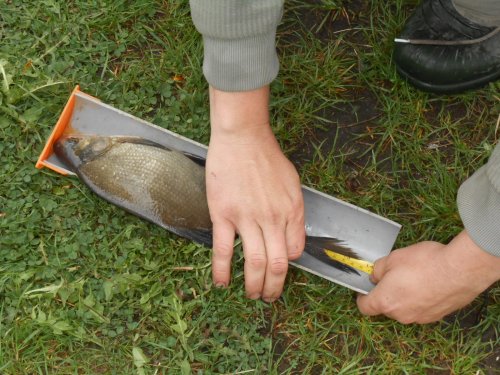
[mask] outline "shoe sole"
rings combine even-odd
[[[494,72],[490,75],[484,76],[474,80],[452,84],[440,85],[422,81],[412,76],[398,66],[396,66],[398,73],[409,82],[416,87],[424,91],[433,93],[438,94],[455,94],[470,90],[479,88],[484,86],[490,82],[500,79],[500,71]]]

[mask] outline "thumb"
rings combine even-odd
[[[370,281],[376,284],[381,280],[387,271],[388,267],[387,264],[388,256],[386,256],[379,259],[374,263],[374,267],[373,272],[370,276]]]
[[[378,305],[379,295],[379,287],[376,287],[367,295],[358,294],[357,299],[357,304],[360,311],[363,315],[373,316],[378,315],[381,313],[380,309]],[[373,272],[370,276],[370,281],[376,284],[380,282],[384,276],[388,269],[387,263],[388,256],[386,256],[377,260],[374,264],[374,268]]]

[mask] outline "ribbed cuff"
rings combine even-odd
[[[259,88],[272,82],[277,76],[279,69],[279,63],[276,51],[275,42],[275,33],[269,33],[242,39],[226,39],[214,38],[203,36],[205,53],[204,55],[203,72],[208,82],[214,87],[223,91],[247,91]]]
[[[467,180],[462,184],[458,192],[457,200],[458,208],[464,226],[470,236],[476,244],[484,250],[493,255],[500,257],[500,147],[497,146],[495,151],[486,165],[482,167]]]

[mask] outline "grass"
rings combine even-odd
[[[72,88],[78,83],[83,90],[120,109],[206,144],[209,132],[206,84],[201,72],[202,44],[192,25],[186,3],[156,0],[94,2],[49,0],[30,3],[14,0],[0,3],[0,175],[0,374],[159,374],[163,373],[380,374],[491,374],[499,371],[500,287],[492,287],[483,310],[483,298],[440,323],[424,326],[404,326],[383,318],[364,318],[357,312],[352,292],[294,268],[290,270],[283,298],[272,306],[244,298],[241,251],[235,258],[233,283],[227,291],[213,288],[210,281],[210,250],[183,240],[99,200],[77,181],[34,169],[35,162]],[[495,128],[500,106],[498,82],[473,92],[454,96],[433,96],[416,90],[398,78],[391,60],[392,41],[416,3],[412,1],[325,1],[289,1],[277,38],[282,70],[273,85],[272,117],[275,130],[284,150],[297,165],[304,183],[404,224],[396,246],[402,246],[424,239],[447,241],[457,233],[461,225],[454,201],[458,185],[485,161],[500,136]]]

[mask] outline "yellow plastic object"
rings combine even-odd
[[[341,263],[349,266],[357,270],[364,272],[368,274],[372,274],[374,267],[373,263],[363,260],[348,257],[337,253],[330,250],[325,249],[325,253],[332,259]]]

